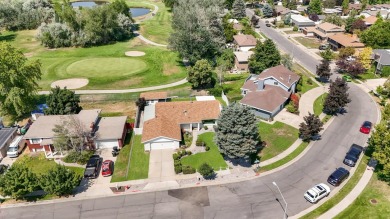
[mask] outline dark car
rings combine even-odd
[[[360,128],[360,132],[364,133],[365,134],[369,134],[372,127],[372,123],[368,121],[365,121]]]
[[[355,166],[356,163],[359,158],[359,157],[363,150],[363,147],[359,146],[360,145],[353,144],[347,153],[343,162],[345,164],[352,167]]]
[[[339,167],[329,176],[327,182],[332,185],[335,186],[337,186],[340,185],[347,177],[348,179],[349,173],[350,175],[349,171],[344,168],[340,167]]]
[[[271,23],[269,21],[265,21],[265,25],[268,27],[271,27]]]
[[[101,164],[102,160],[102,158],[98,155],[94,155],[88,160],[84,174],[84,177],[87,178],[97,178],[99,174],[99,168]]]
[[[110,160],[105,160],[102,165],[102,176],[106,177],[107,176],[111,176],[113,174],[114,166],[114,162]]]
[[[329,48],[329,44],[323,44],[319,46],[319,50],[325,50]]]

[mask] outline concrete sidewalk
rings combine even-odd
[[[299,116],[302,118],[308,115],[308,113],[314,113],[314,110],[313,105],[315,100],[320,96],[326,92],[328,92],[329,87],[327,84],[326,86],[322,86],[314,88],[310,90],[303,94],[299,102]]]

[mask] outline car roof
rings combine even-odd
[[[369,121],[364,121],[363,126],[369,125],[370,126],[373,124]]]
[[[336,178],[338,178],[342,176],[347,174],[349,171],[341,167],[338,168],[330,175]]]
[[[359,152],[363,151],[363,147],[356,144],[353,144],[350,149],[351,152],[352,150],[355,151],[359,151]]]

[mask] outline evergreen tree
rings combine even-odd
[[[48,107],[49,108],[45,109],[45,114],[50,115],[61,115],[76,114],[80,112],[82,108],[82,107],[79,106],[80,101],[79,96],[74,93],[76,92],[66,89],[66,87],[63,89],[57,86],[56,88],[52,88],[50,93],[47,98],[46,103]]]
[[[322,122],[317,115],[316,115],[309,113],[309,115],[304,117],[304,121],[306,121],[300,124],[299,133],[303,141],[310,141],[312,137],[318,135],[319,133],[323,128],[323,124]]]
[[[259,134],[255,115],[252,113],[248,107],[237,104],[233,104],[229,106],[224,108],[223,109],[218,120],[218,127],[215,138],[215,141],[219,148],[220,152],[231,159],[248,159],[250,155],[256,153],[259,145],[260,138]]]
[[[233,6],[234,0],[225,0],[225,4],[224,2],[226,8],[230,10],[231,10]]]
[[[348,92],[347,92],[349,88],[346,81],[338,77],[337,78],[334,82],[331,80],[329,89],[329,93],[325,100],[324,105],[324,112],[328,114],[334,114],[338,112],[342,108],[346,106],[350,101]]]
[[[20,163],[14,163],[8,170],[4,175],[0,177],[0,192],[2,196],[11,196],[12,198],[19,199],[23,198],[26,195],[38,189],[39,189],[38,180],[36,175],[26,166]]]
[[[321,79],[325,81],[329,80],[330,76],[332,75],[330,67],[330,62],[328,60],[324,59],[322,59],[320,64],[316,66],[316,73],[320,78]]]
[[[141,110],[139,111],[143,111],[145,107],[146,105],[147,107],[147,102],[145,98],[143,97],[139,98],[138,99],[136,102],[136,106]]]
[[[203,163],[199,168],[199,172],[205,179],[213,177],[215,173],[214,172],[213,168],[207,163]]]
[[[207,60],[203,59],[196,62],[196,63],[193,67],[189,67],[188,72],[188,82],[190,82],[191,83],[193,88],[205,88],[210,86],[212,81],[212,68],[210,64]]]
[[[241,19],[245,17],[246,15],[246,11],[245,4],[244,0],[235,0],[232,7],[232,11],[233,17],[237,19]]]
[[[349,7],[349,0],[343,0],[342,5],[342,11],[343,15],[346,15],[348,13]]]
[[[279,65],[281,60],[281,56],[278,49],[277,50],[276,46],[271,39],[267,39],[264,43],[258,41],[256,46],[254,50],[254,54],[249,58],[249,68],[250,72],[257,74],[259,74],[265,69]]]
[[[75,187],[79,185],[81,178],[82,177],[72,170],[66,168],[65,166],[61,165],[56,165],[56,166],[40,177],[39,182],[40,186],[46,193],[55,195],[59,196],[72,194],[72,192]]]
[[[265,4],[262,10],[263,14],[265,18],[268,18],[273,16],[273,11],[272,7],[268,4]]]
[[[308,9],[309,14],[313,14],[320,15],[322,14],[322,0],[311,0],[309,4]]]

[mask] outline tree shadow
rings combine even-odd
[[[0,41],[5,41],[7,42],[14,41],[17,35],[16,33],[12,33],[12,34],[1,35],[0,33]]]

